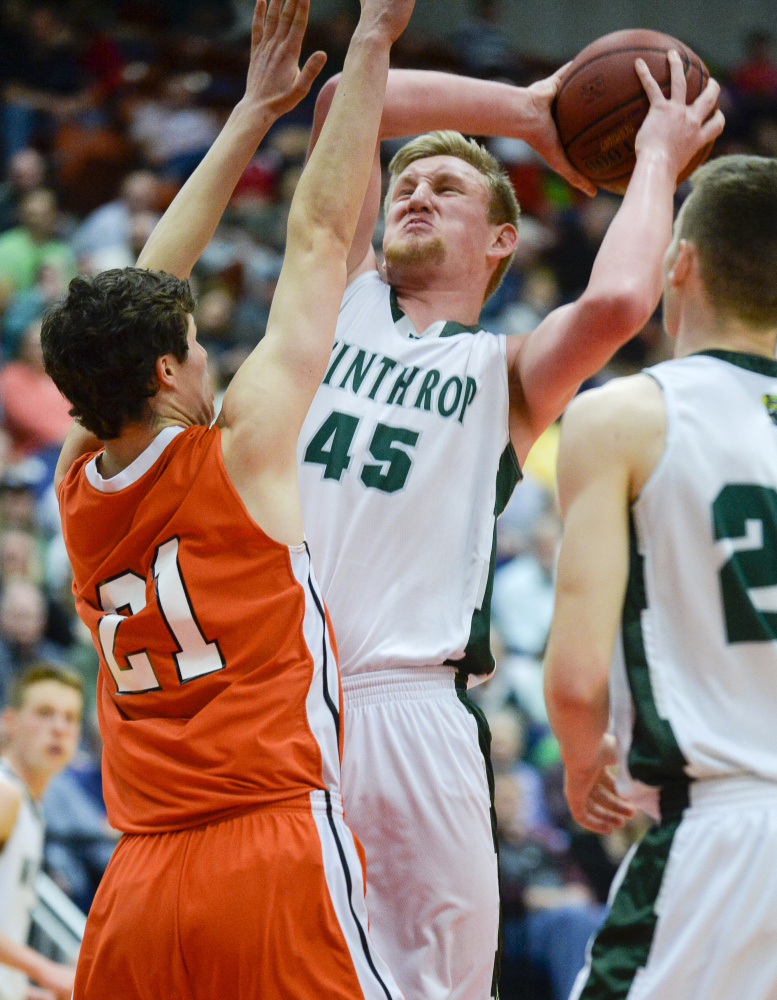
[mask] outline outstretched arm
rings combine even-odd
[[[633,814],[633,809],[617,794],[611,768],[617,761],[615,742],[609,734],[609,668],[621,617],[629,564],[628,512],[633,489],[642,477],[634,475],[633,449],[656,419],[661,425],[661,412],[650,409],[657,386],[647,375],[608,383],[603,389],[584,393],[573,402],[564,416],[558,466],[559,498],[565,525],[558,564],[554,613],[545,659],[545,696],[550,723],[558,739],[565,770],[565,793],[573,816],[582,826],[607,834]],[[631,405],[630,394],[638,397],[643,380],[649,407]],[[653,450],[660,454],[660,436]]]
[[[671,95],[666,99],[642,60],[637,60],[637,71],[652,105],[636,139],[637,162],[624,199],[599,249],[587,288],[578,301],[553,311],[534,331],[524,337],[508,338],[508,356],[511,408],[511,436],[519,459],[523,459],[540,432],[559,416],[583,380],[596,373],[622,344],[638,333],[656,309],[661,295],[663,255],[671,240],[674,196],[677,176],[697,151],[720,135],[724,122],[721,111],[714,111],[720,86],[712,80],[690,107],[685,104],[686,86],[679,55],[670,53]]]
[[[416,70],[393,70],[389,73],[383,114],[380,126],[380,139],[397,138],[439,129],[450,129],[469,134],[512,137],[525,140],[562,176],[589,195],[595,194],[597,188],[571,165],[562,149],[551,113],[551,107],[564,66],[557,73],[526,88],[434,71]],[[379,159],[376,152],[369,188],[349,259],[349,277],[375,264],[371,251],[371,237],[380,209],[381,176]],[[326,82],[317,100],[311,147],[315,146],[339,81],[337,75]]]
[[[235,107],[222,131],[205,157],[178,194],[152,233],[137,262],[139,267],[164,271],[186,278],[212,236],[240,177],[270,126],[304,97],[323,66],[326,58],[323,52],[313,53],[300,71],[298,65],[311,0],[257,0],[252,27],[251,53],[245,95]]]
[[[300,178],[290,209],[284,261],[273,300],[265,336],[234,377],[225,396],[219,423],[223,429],[222,444],[227,471],[255,519],[278,540],[299,541],[301,531],[297,497],[296,446],[301,425],[326,369],[333,342],[338,312],[346,283],[346,261],[367,187],[383,104],[391,44],[402,31],[413,9],[413,0],[362,0],[362,13],[347,54],[341,82],[319,140]]]

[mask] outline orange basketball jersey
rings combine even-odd
[[[97,699],[104,745],[103,778],[109,821],[119,830],[136,833],[170,831],[198,825],[263,804],[292,799],[318,789],[339,792],[341,743],[341,699],[333,639],[306,545],[288,546],[272,541],[251,518],[225,471],[218,428],[178,427],[163,430],[147,450],[115,478],[101,479],[94,454],[78,459],[60,486],[59,499],[66,545],[73,569],[77,611],[89,628],[100,656]]]

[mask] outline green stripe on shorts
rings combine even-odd
[[[663,880],[669,854],[680,819],[650,827],[641,841],[629,865],[625,876],[615,896],[609,915],[594,939],[591,954],[590,974],[578,1000],[625,1000],[638,971],[646,965],[653,940],[657,918],[655,905]]]
[[[495,790],[493,769],[491,759],[491,735],[487,720],[481,708],[469,699],[467,692],[467,676],[462,670],[456,673],[455,687],[457,696],[462,704],[473,717],[477,726],[479,746],[484,757],[490,800],[490,815],[494,849],[498,857],[498,847],[495,802]],[[491,992],[491,1000],[499,1000],[499,981],[501,973],[501,960],[503,929],[502,925],[501,902],[500,904],[499,925],[497,947],[495,955]],[[500,882],[500,900],[501,898],[501,880]]]

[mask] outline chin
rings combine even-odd
[[[423,236],[419,235],[393,240],[386,245],[384,253],[387,269],[409,265],[414,266],[425,264],[440,264],[445,260],[446,254],[445,246],[440,236],[436,235]]]

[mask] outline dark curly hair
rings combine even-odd
[[[188,353],[188,314],[194,309],[194,299],[188,282],[166,273],[129,267],[105,271],[94,276],[76,278],[71,281],[66,298],[48,310],[43,321],[41,338],[46,371],[72,406],[70,413],[87,429],[104,441],[117,437],[126,423],[142,421],[148,414],[148,401],[158,390],[155,369],[156,359],[169,352],[183,363]]]

